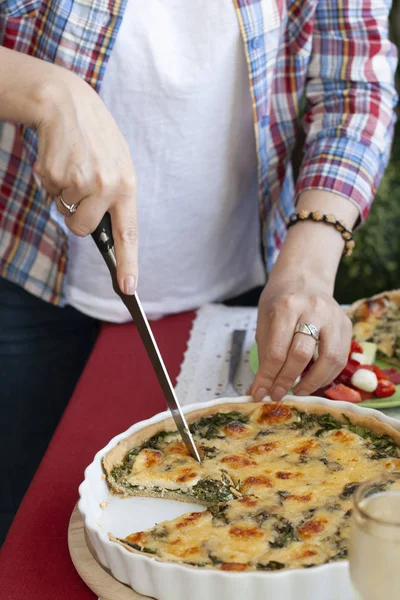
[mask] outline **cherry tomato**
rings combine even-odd
[[[361,368],[372,371],[376,374],[378,380],[390,380],[389,376],[382,371],[378,366],[374,365],[360,365],[360,369]]]
[[[356,370],[362,366],[358,362],[352,359],[349,359],[346,366],[338,376],[337,381],[341,383],[346,384],[350,383],[351,378]]]
[[[351,340],[351,345],[349,353],[349,355],[354,352],[359,353],[363,353],[363,350],[359,343],[354,339]]]
[[[359,389],[358,391],[361,397],[362,401],[367,401],[371,400],[375,398],[376,400],[376,395],[375,397],[374,392],[368,392]]]
[[[378,380],[378,385],[374,393],[376,396],[382,398],[392,396],[396,391],[396,386],[390,381],[384,379],[382,380]]]
[[[390,381],[396,385],[400,385],[400,371],[394,368],[389,368],[387,369],[383,369],[382,372],[385,376],[385,378],[390,380]]]
[[[362,401],[361,395],[358,390],[355,390],[341,383],[332,386],[325,391],[325,396],[330,399],[335,400],[347,401],[353,403],[357,403]]]

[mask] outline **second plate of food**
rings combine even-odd
[[[392,396],[380,398],[376,397],[357,403],[360,406],[367,408],[382,409],[400,407],[400,385],[396,385],[396,391]],[[249,363],[253,374],[256,374],[259,365],[257,344],[255,343],[251,349],[249,357]],[[392,369],[393,365],[377,359],[373,364],[382,369]],[[339,399],[342,401],[347,401],[344,397]]]

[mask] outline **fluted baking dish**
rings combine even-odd
[[[204,510],[204,507],[170,500],[138,497],[132,498],[123,498],[110,494],[105,480],[101,462],[103,456],[121,440],[142,428],[169,417],[171,413],[167,411],[134,425],[110,441],[105,448],[99,451],[85,471],[84,480],[79,488],[80,501],[78,505],[89,538],[100,562],[116,579],[130,586],[141,594],[161,600],[291,600],[351,600],[351,592],[347,560],[305,569],[297,569],[278,572],[250,572],[240,573],[198,569],[176,563],[160,562],[149,556],[130,552],[123,547],[109,540],[108,531],[119,537],[153,526],[157,522],[172,518],[192,510]],[[338,402],[316,397],[301,398],[290,396],[286,399],[307,404],[319,404],[331,408],[340,409],[374,417],[400,431],[400,421],[390,418],[376,410],[363,408],[346,402]],[[239,403],[249,401],[249,396],[235,399],[227,398],[185,407],[184,413],[229,402]]]

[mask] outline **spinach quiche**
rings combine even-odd
[[[353,334],[356,340],[360,342],[372,342],[377,344],[377,357],[400,367],[400,289],[382,293],[369,298],[360,300],[354,303],[348,310],[348,315],[352,321],[353,325]]]
[[[103,458],[103,465],[110,490],[118,494],[162,497],[200,503],[207,508],[202,512],[192,512],[121,539],[110,535],[110,539],[133,552],[145,553],[158,560],[178,562],[192,567],[236,571],[268,571],[313,566],[346,558],[348,545],[352,495],[361,482],[382,473],[400,471],[400,433],[374,418],[332,409],[328,411],[326,406],[290,402],[280,403],[266,402],[261,404],[251,402],[219,405],[193,412],[187,416],[191,431],[204,461],[199,465],[188,453],[171,419],[144,428],[122,441]],[[395,489],[399,482],[389,480],[387,487]]]

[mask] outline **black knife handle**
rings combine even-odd
[[[106,212],[99,224],[92,234],[92,237],[101,253],[104,254],[108,252],[114,247],[114,242],[112,233],[111,216],[109,212]]]
[[[115,256],[111,222],[111,216],[109,212],[106,212],[99,224],[92,234],[92,237],[98,248],[110,272],[114,291],[122,298],[122,293],[119,287],[117,279],[116,261]]]

